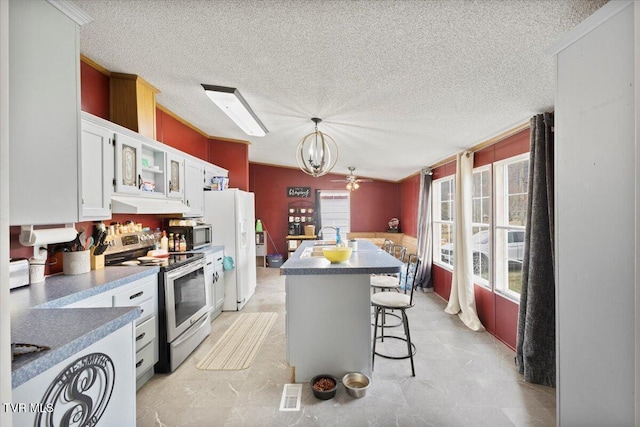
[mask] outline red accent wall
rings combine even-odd
[[[288,231],[288,203],[299,200],[307,200],[315,202],[315,190],[320,189],[329,190],[346,188],[344,183],[331,182],[332,179],[344,179],[343,175],[329,174],[318,178],[314,178],[297,169],[249,163],[249,191],[255,192],[256,206],[256,218],[260,218],[264,226],[275,244],[275,248],[270,240],[267,244],[268,253],[287,253],[285,237]],[[363,183],[358,190],[351,192],[351,231],[357,232],[380,231],[387,231],[389,218],[399,217],[399,184],[377,180],[372,182]],[[287,197],[287,189],[291,186],[300,186],[311,187],[313,197],[309,199],[291,198]]]
[[[526,129],[518,133],[485,148],[474,153],[474,167],[478,167],[529,152],[530,148],[530,129]]]
[[[216,139],[209,139],[209,151],[208,162],[215,164],[229,171],[229,187],[234,188],[238,188],[245,191],[249,191],[250,186],[249,181],[250,170],[248,158],[249,144],[240,142],[234,142]]]
[[[399,185],[400,199],[400,216],[399,218],[401,231],[410,236],[417,237],[418,221],[419,195],[421,175],[417,174],[400,181]]]
[[[110,81],[109,77],[82,61],[80,61],[81,83],[81,109],[96,116],[109,120],[110,112]]]
[[[205,136],[182,123],[172,116],[157,108],[156,109],[156,140],[165,144],[206,161],[208,156],[208,140]]]

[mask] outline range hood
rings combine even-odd
[[[181,214],[190,212],[191,208],[179,200],[163,199],[157,199],[136,197],[118,196],[112,196],[112,213],[127,214]]]

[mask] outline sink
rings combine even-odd
[[[315,241],[314,242],[314,246],[334,246],[336,245],[336,241],[334,240],[317,240]]]
[[[309,247],[305,248],[303,252],[300,256],[301,258],[312,257],[323,257],[323,247],[327,247],[326,245],[324,246],[319,246]]]

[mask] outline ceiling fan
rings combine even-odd
[[[359,183],[364,182],[372,182],[372,179],[362,179],[358,178],[354,173],[355,167],[349,166],[348,168],[350,172],[344,179],[330,180],[333,182],[347,182],[346,188],[351,191],[353,191],[359,188]]]

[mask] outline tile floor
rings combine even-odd
[[[212,324],[212,333],[188,359],[172,375],[157,374],[137,392],[137,423],[138,427],[155,426],[400,426],[555,426],[555,389],[526,383],[514,368],[514,352],[488,334],[469,331],[456,317],[444,313],[445,302],[435,294],[416,292],[416,306],[408,312],[413,340],[418,350],[416,357],[416,377],[411,377],[409,360],[396,361],[376,357],[372,383],[365,397],[354,400],[340,385],[335,399],[321,401],[314,398],[308,385],[304,384],[301,409],[297,412],[279,412],[279,406],[283,385],[291,381],[291,370],[286,363],[285,348],[285,307],[284,276],[279,276],[279,270],[259,267],[256,293],[245,307],[246,312],[270,311],[278,313],[278,318],[252,367],[243,371],[203,371],[196,368],[197,364],[235,319],[237,312],[223,312]]]

